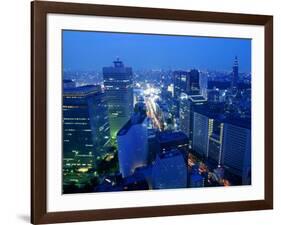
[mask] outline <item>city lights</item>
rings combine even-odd
[[[76,193],[130,191],[134,190],[219,187],[251,184],[251,69],[245,72],[240,68],[252,60],[243,55],[244,49],[236,56],[224,49],[214,48],[212,54],[223,51],[225,56],[220,62],[225,68],[216,68],[211,60],[202,60],[206,54],[202,48],[187,49],[175,47],[176,37],[154,35],[150,36],[138,36],[152,41],[151,48],[143,48],[148,54],[134,59],[133,50],[138,50],[136,45],[127,53],[125,45],[116,45],[115,41],[127,37],[126,41],[133,40],[136,34],[110,34],[93,32],[94,36],[105,35],[113,36],[112,42],[122,57],[114,59],[114,53],[109,44],[103,46],[106,55],[99,51],[99,59],[94,55],[95,66],[88,71],[64,70],[63,79],[63,103],[62,107],[63,119],[63,194]],[[199,37],[181,37],[187,41],[198,41],[211,46],[214,40],[226,42],[237,42],[237,46],[242,43],[249,45],[250,40],[211,39]],[[153,47],[162,40],[166,39],[165,45],[171,44],[167,53],[160,55],[161,50]],[[178,57],[182,51],[191,55],[185,62],[184,57]],[[210,68],[202,69],[197,66],[206,63]],[[155,61],[155,65],[145,60]],[[79,31],[64,31],[69,33]],[[140,38],[137,42],[142,45]],[[176,49],[175,55],[172,46]],[[158,57],[153,58],[157,53]],[[192,62],[197,59],[197,63]],[[184,61],[184,65],[179,64]]]

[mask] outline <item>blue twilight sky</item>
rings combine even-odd
[[[231,70],[235,56],[238,56],[239,62],[239,70],[242,72],[251,72],[251,39],[217,38],[182,36],[159,35],[139,34],[115,33],[103,32],[67,31],[63,31],[63,69],[72,70],[96,70],[101,71],[103,66],[110,66],[117,56],[123,61],[125,65],[130,66],[134,69],[187,69],[192,68],[216,70]]]

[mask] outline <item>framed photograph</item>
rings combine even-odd
[[[32,49],[31,98],[32,102],[31,195],[31,222],[35,224],[146,217],[272,209],[273,205],[273,16],[163,9],[36,1],[31,3],[32,11]]]

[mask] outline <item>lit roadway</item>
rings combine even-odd
[[[145,97],[145,101],[147,109],[147,114],[149,118],[150,116],[151,120],[152,118],[153,126],[161,131],[163,130],[163,125],[162,127],[161,122],[157,116],[156,110],[155,112],[156,106],[155,108],[156,104],[155,102],[156,98],[155,97],[150,95]]]

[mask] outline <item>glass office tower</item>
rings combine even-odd
[[[243,120],[235,121],[227,121],[224,126],[223,148],[222,155],[222,163],[227,170],[236,175],[240,177],[242,181],[242,184],[246,185],[247,184],[251,184],[251,136],[250,121]]]
[[[109,115],[110,133],[112,138],[115,139],[118,132],[130,118],[132,114],[133,110],[133,73],[131,67],[125,67],[122,61],[118,59],[113,62],[114,66],[106,67],[103,68],[103,75],[105,90],[106,98],[108,106]]]
[[[89,156],[92,160],[93,164],[102,157],[105,155],[105,146],[109,139],[109,128],[107,108],[104,93],[101,92],[101,86],[88,85],[87,86],[83,86],[71,88],[65,88],[63,94],[63,140],[64,158],[73,157],[78,155],[85,156]]]

